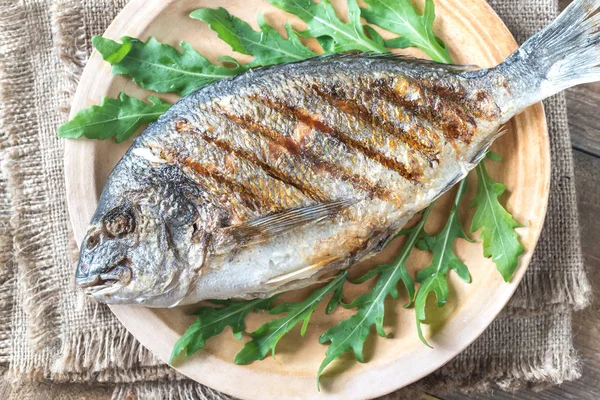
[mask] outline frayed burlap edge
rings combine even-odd
[[[551,276],[545,277],[538,274],[531,274],[531,277],[525,277],[521,282],[517,291],[506,306],[505,311],[512,308],[520,310],[524,314],[540,312],[560,312],[568,310],[575,311],[579,311],[584,309],[591,305],[593,297],[593,291],[585,270],[583,269],[569,271],[562,277],[557,278]],[[539,311],[539,303],[535,301],[547,296],[549,290],[553,295],[550,303],[545,303],[545,308]]]
[[[78,333],[72,333],[69,337],[63,338],[62,347],[59,358],[51,368],[58,375],[66,371],[84,375],[95,376],[97,380],[102,380],[101,375],[107,373],[116,381],[128,381],[134,378],[134,370],[140,366],[162,366],[165,370],[169,367],[163,365],[154,355],[145,348],[124,328],[120,326],[107,329],[90,330]],[[116,376],[118,370],[124,370],[124,375]]]
[[[80,1],[68,0],[61,0],[54,3],[51,8],[52,18],[52,27],[54,38],[54,42],[58,51],[58,55],[64,66],[63,70],[65,79],[69,84],[65,89],[69,103],[61,105],[60,111],[68,115],[70,108],[70,102],[76,90],[79,79],[82,73],[88,58],[91,46],[87,38]]]
[[[112,400],[161,400],[165,399],[176,400],[221,400],[234,399],[233,397],[227,396],[219,392],[189,380],[185,380],[176,383],[172,382],[142,382],[133,384],[117,385],[113,393]]]
[[[10,361],[11,349],[12,313],[13,312],[15,283],[14,270],[14,264],[12,260],[13,252],[13,239],[12,228],[10,221],[12,215],[10,194],[7,189],[7,182],[0,167],[0,364],[5,364]],[[6,138],[2,124],[0,122],[0,149],[2,149]],[[2,105],[0,105],[0,113],[2,113]]]
[[[6,178],[3,170],[4,162],[3,151],[8,145],[8,136],[6,132],[6,125],[4,122],[4,118],[0,118],[0,364],[5,364],[10,361],[11,347],[12,314],[14,303],[14,294],[15,284],[13,256],[13,230],[11,225],[12,209],[11,200]],[[5,73],[2,62],[0,64],[0,99],[4,100],[7,96],[4,92]],[[0,100],[0,115],[4,115],[5,111],[5,102]],[[4,54],[0,54],[0,57],[4,58]],[[0,370],[0,376],[4,373]]]
[[[34,80],[28,63],[22,61],[27,59],[28,52],[26,14],[22,6],[11,0],[3,0],[0,4],[3,13],[0,17],[0,40],[3,44],[2,49],[11,55],[3,54],[0,60],[2,73],[2,89],[0,101],[4,104],[2,115],[2,124],[6,137],[6,145],[0,152],[7,184],[10,190],[14,213],[11,224],[14,228],[14,261],[19,267],[17,273],[24,290],[24,305],[29,327],[27,334],[31,346],[35,348],[49,347],[58,340],[54,332],[57,325],[57,309],[59,301],[59,286],[53,271],[56,267],[51,260],[42,238],[44,234],[44,221],[41,217],[47,201],[44,191],[46,185],[38,171],[41,166],[37,133],[36,116],[32,114],[36,108],[25,100],[23,93],[33,93]],[[22,53],[23,57],[18,57],[14,54]]]
[[[526,388],[540,390],[549,386],[576,379],[581,376],[581,360],[573,346],[571,310],[533,316],[517,313],[509,316],[504,314],[494,321],[481,337],[433,375],[424,379],[423,384],[436,388],[436,381],[454,382],[456,386],[451,391],[465,391],[477,384],[486,384],[486,390],[501,389],[510,392]],[[531,333],[541,329],[548,336],[544,338]],[[446,394],[450,388],[446,385],[438,387]],[[487,358],[475,357],[476,354],[487,354]],[[505,337],[512,337],[513,343],[506,342]]]

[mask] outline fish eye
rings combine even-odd
[[[133,232],[136,226],[135,219],[133,214],[130,210],[114,209],[109,211],[103,219],[103,227],[109,236],[114,237],[121,238]]]

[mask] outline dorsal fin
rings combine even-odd
[[[337,53],[324,55],[312,58],[311,60],[322,59],[338,60],[359,59],[390,60],[405,64],[419,65],[440,70],[444,70],[457,73],[474,71],[480,69],[480,67],[472,65],[463,65],[439,63],[431,60],[422,59],[404,55],[393,53],[350,52],[346,52],[344,53]]]
[[[217,233],[214,244],[216,248],[214,249],[218,254],[233,246],[245,246],[249,244],[264,241],[271,237],[297,227],[318,221],[326,218],[335,216],[343,209],[355,202],[351,200],[341,200],[328,203],[318,203],[303,207],[294,208],[265,216],[255,220],[242,224],[230,226],[222,229]]]
[[[353,51],[350,52],[327,54],[317,56],[303,60],[286,63],[286,65],[293,64],[312,64],[321,63],[325,61],[339,61],[367,59],[378,60],[388,60],[403,64],[410,64],[424,66],[428,68],[457,73],[469,72],[482,69],[474,65],[461,65],[440,63],[430,60],[422,59],[404,55],[392,53],[378,53]],[[254,68],[252,71],[257,72],[262,72],[279,66],[277,65]]]

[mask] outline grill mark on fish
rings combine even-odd
[[[187,168],[203,178],[203,182],[198,182],[198,179],[191,178],[206,189],[214,193],[217,197],[226,196],[231,203],[233,207],[238,206],[237,199],[245,206],[252,211],[261,213],[268,212],[275,212],[279,211],[302,204],[298,199],[290,198],[286,196],[273,196],[259,187],[254,186],[250,184],[241,183],[217,170],[217,166],[210,164],[203,164],[195,160],[191,157],[166,147],[160,147],[160,157],[169,163],[179,167]],[[211,179],[218,185],[211,185]]]
[[[489,121],[500,118],[500,111],[496,104],[492,101],[491,95],[483,89],[477,89],[470,95],[463,85],[449,87],[448,84],[436,80],[430,81],[425,81],[421,82],[421,86],[426,89],[441,96],[455,106],[461,117],[465,117],[476,126],[475,117]]]
[[[291,103],[284,98],[258,93],[249,96],[250,99],[261,103],[265,106],[303,123],[312,128],[328,135],[352,149],[377,162],[387,168],[398,173],[402,177],[414,183],[419,182],[423,175],[423,172],[416,163],[410,166],[410,167],[375,150],[367,146],[327,123],[309,114],[307,110],[302,109]]]
[[[476,100],[467,99],[466,91],[462,88],[445,86],[436,82],[431,82],[423,80],[414,80],[404,77],[374,78],[369,85],[364,85],[364,92],[366,96],[381,97],[401,108],[414,119],[422,120],[440,131],[447,140],[460,140],[466,144],[470,143],[477,130],[477,121],[473,116],[491,121],[498,116],[499,110],[495,110],[488,100],[485,107],[480,107]]]
[[[224,195],[228,196],[229,200],[235,203],[234,199],[239,197],[229,195],[232,193],[240,194],[239,198],[245,207],[249,208],[252,212],[257,212],[266,205],[260,203],[261,198],[255,198],[248,196],[248,191],[244,186],[222,174],[214,168],[208,168],[195,161],[190,156],[185,156],[173,149],[163,146],[159,147],[159,157],[164,160],[169,164],[179,167],[186,167],[193,171],[201,177],[206,178],[201,181],[194,177],[190,177],[195,183],[202,186],[205,190],[219,198]],[[211,179],[215,181],[220,187],[211,184]],[[221,188],[226,188],[225,193]],[[185,169],[181,171],[185,174]]]
[[[461,123],[453,118],[449,119],[445,112],[445,104],[446,100],[441,97],[432,98],[430,91],[426,90],[421,86],[420,82],[412,81],[402,77],[395,79],[392,77],[384,79],[374,79],[371,88],[365,89],[368,93],[374,90],[389,101],[401,108],[414,119],[423,120],[431,125],[442,133],[446,139],[454,140],[460,137],[460,131],[458,127]],[[470,136],[464,136],[463,140],[470,141]],[[412,91],[414,98],[409,97]],[[370,93],[372,96],[376,93]]]
[[[319,96],[328,103],[341,111],[369,125],[369,128],[374,131],[382,131],[408,146],[412,150],[423,156],[431,163],[437,160],[438,149],[432,141],[425,143],[419,139],[425,136],[421,134],[423,130],[413,129],[403,129],[395,124],[376,114],[366,106],[363,99],[358,100],[352,97],[347,87],[340,85],[336,81],[336,85],[322,86],[315,84],[310,86],[314,93]]]
[[[326,202],[330,200],[330,196],[324,192],[318,187],[308,185],[304,182],[291,176],[280,169],[275,168],[270,165],[251,152],[238,147],[233,147],[227,142],[216,137],[210,136],[198,129],[192,129],[191,132],[200,136],[205,141],[213,144],[225,152],[229,154],[233,155],[239,159],[246,161],[255,165],[264,171],[266,175],[273,179],[278,181],[284,185],[293,187],[309,198],[316,201],[322,202]],[[220,115],[229,119],[236,124],[242,118],[226,112],[221,108],[217,106],[215,109]],[[286,146],[289,152],[290,146]],[[243,127],[242,123],[237,125]],[[280,141],[278,145],[282,146]]]
[[[227,118],[244,130],[255,133],[259,135],[266,140],[284,148],[289,152],[290,156],[296,158],[296,162],[312,166],[317,173],[324,173],[336,179],[349,183],[356,189],[367,194],[370,197],[377,197],[387,201],[398,202],[398,197],[389,190],[376,183],[368,182],[362,177],[339,165],[336,165],[324,159],[318,154],[299,143],[289,136],[282,135],[281,133],[265,125],[263,121],[258,121],[254,119],[249,115],[237,115],[232,112],[228,112],[224,107],[219,107],[215,109],[219,114]],[[290,181],[290,177],[262,162],[255,156],[256,162],[270,169],[276,178],[281,180],[285,183],[295,185]],[[306,193],[304,189],[306,185],[296,186],[301,190]],[[307,191],[314,191],[314,188],[308,187]],[[332,200],[327,197],[327,201]]]

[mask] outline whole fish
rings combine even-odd
[[[106,303],[136,303],[158,308],[197,302],[204,299],[253,298],[310,285],[373,254],[413,216],[458,182],[480,161],[505,122],[525,108],[568,87],[600,79],[599,0],[576,0],[550,25],[528,41],[499,67],[477,70],[390,55],[356,53],[319,57],[299,62],[259,69],[209,85],[178,101],[169,111],[142,133],[112,171],[81,248],[75,281],[91,295]]]

